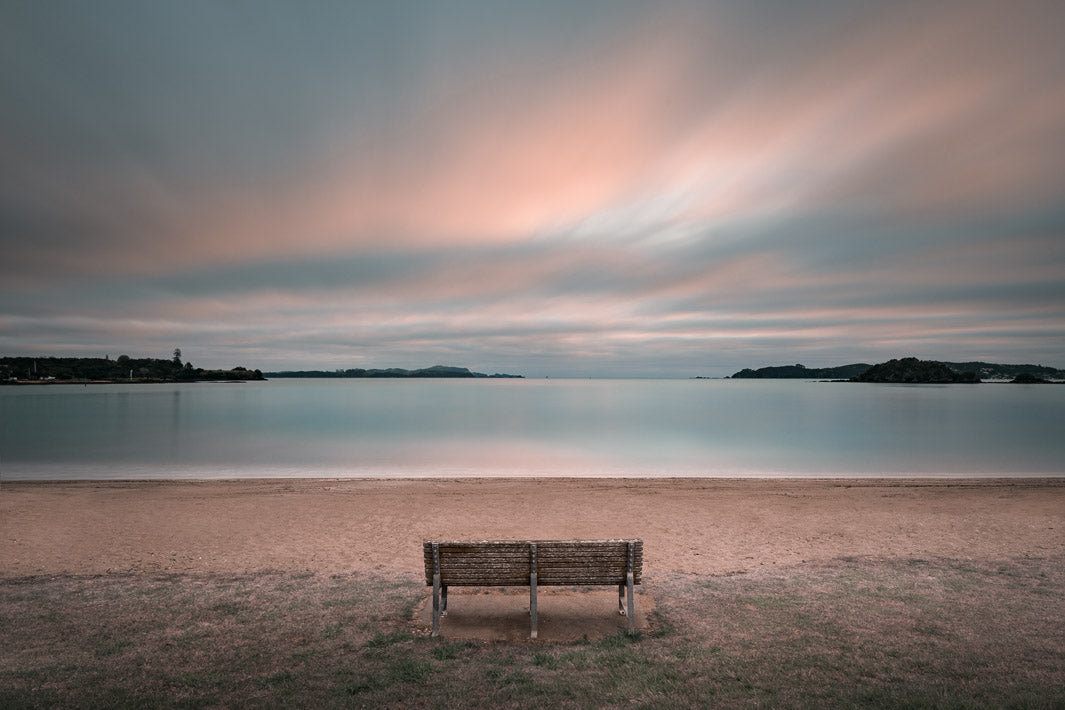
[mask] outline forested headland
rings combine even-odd
[[[171,359],[147,358],[133,358],[123,354],[114,359],[109,356],[102,358],[48,357],[0,357],[0,384],[62,383],[157,382],[233,381],[265,380],[261,371],[257,369],[252,370],[239,366],[229,369],[207,369],[195,367],[191,362],[182,362],[180,350],[175,350]]]
[[[1001,364],[982,362],[952,362],[924,361],[910,356],[874,365],[859,363],[827,368],[808,368],[800,364],[764,367],[756,370],[746,368],[732,375],[732,379],[843,379],[858,382],[931,383],[971,383],[985,381],[1010,381],[1022,383],[1065,381],[1065,370],[1041,365],[1023,364]]]

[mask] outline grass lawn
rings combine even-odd
[[[432,638],[411,619],[427,591],[420,581],[358,574],[331,576],[272,573],[238,576],[150,576],[42,577],[0,580],[0,707],[636,707],[820,707],[1065,708],[1065,559],[1020,559],[997,562],[861,558],[721,576],[671,575],[648,578],[644,589],[657,597],[653,629],[636,637],[614,636],[600,641],[564,644],[458,642]]]

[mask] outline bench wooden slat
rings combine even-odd
[[[440,559],[441,567],[464,566],[528,566],[529,556],[519,557],[479,556],[450,556],[441,554]],[[609,557],[572,557],[542,558],[538,556],[538,561],[548,566],[619,567],[624,568],[626,564],[624,559],[618,560],[619,556]],[[634,556],[634,566],[642,566],[642,556]],[[425,561],[427,566],[431,566],[432,562],[431,558]]]
[[[448,575],[441,575],[441,583],[452,586],[496,587],[529,586],[530,575],[474,576]],[[563,575],[553,575],[549,576],[540,576],[540,584],[552,586],[611,586],[626,583],[626,576],[591,577],[580,575],[567,576]],[[634,584],[637,583],[634,577]]]
[[[538,555],[544,555],[570,552],[578,554],[611,553],[623,553],[627,551],[627,541],[588,541],[580,544],[572,543],[563,544],[552,541],[540,541],[520,542],[505,541],[491,542],[485,542],[472,543],[452,542],[441,542],[436,544],[441,553],[456,552],[465,554],[474,553],[488,554],[493,553],[527,553],[532,542],[537,544]],[[643,545],[636,545],[638,550]]]
[[[486,568],[467,567],[442,569],[440,576],[445,583],[450,579],[483,579],[482,586],[512,586],[509,584],[493,580],[511,579],[515,578],[528,580],[529,570],[527,566],[521,569],[510,567]],[[599,580],[615,580],[620,583],[625,581],[626,570],[592,570],[581,568],[541,569],[539,573],[542,584],[550,584],[551,580],[561,578]],[[634,573],[634,583],[642,583],[642,574]],[[432,573],[426,583],[431,585]]]
[[[615,560],[626,557],[627,550],[621,549],[604,549],[582,550],[573,549],[571,550],[551,550],[537,551],[537,560],[564,560],[573,558],[582,559],[588,558],[593,559],[600,558],[610,560]],[[443,547],[439,549],[441,558],[464,558],[468,557],[485,558],[491,558],[496,557],[504,559],[524,560],[528,559],[529,553],[528,549],[520,550],[497,550],[489,549],[459,550]],[[633,550],[636,557],[643,557],[643,550]],[[424,556],[427,560],[432,557],[432,552],[427,550]]]
[[[501,577],[528,577],[530,569],[500,568],[481,569],[468,567],[457,569],[448,569],[440,571],[443,578],[470,578],[475,577],[489,579]],[[576,568],[565,568],[546,570],[540,568],[539,573],[542,579],[558,577],[584,577],[592,579],[619,579],[624,582],[626,570],[591,570]]]
[[[594,565],[569,562],[549,563],[540,565],[542,571],[568,570],[593,572],[593,571],[625,574],[627,570],[626,565],[618,565],[614,560],[607,563]],[[447,563],[441,561],[441,570],[445,571],[469,569],[504,570],[511,569],[528,571],[529,567],[528,562],[522,563],[489,563],[479,564],[466,561]]]
[[[627,552],[628,541],[610,541],[561,542],[557,541],[528,541],[435,542],[441,554],[452,552],[466,554],[519,554],[528,553],[533,542],[537,544],[538,556],[569,553],[576,554],[606,554]],[[423,548],[426,553],[431,553],[432,542],[424,541]],[[642,551],[642,541],[635,540],[634,551]]]
[[[539,570],[541,574],[582,574],[594,576],[624,576],[628,568],[614,565],[606,566],[543,565]],[[441,574],[462,573],[475,573],[482,570],[484,574],[500,574],[508,572],[523,573],[529,573],[529,565],[464,565],[441,565]]]
[[[472,540],[425,540],[423,544],[437,544],[442,547],[447,546],[518,546],[527,547],[532,543],[553,547],[583,547],[613,545],[626,545],[630,542],[642,543],[639,538],[611,538],[609,539],[534,540],[516,539]]]

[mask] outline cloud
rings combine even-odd
[[[959,352],[1060,359],[1064,300],[1056,265],[1065,257],[1059,192],[1065,173],[1064,53],[1054,33],[1065,13],[1057,3],[743,3],[643,6],[594,3],[576,10],[547,2],[509,16],[490,5],[458,3],[446,14],[413,3],[382,8],[317,6],[298,19],[282,4],[256,12],[212,5],[71,7],[56,19],[24,5],[3,10],[0,91],[12,109],[0,118],[0,249],[0,348],[8,352],[94,350],[124,343],[165,351],[197,341],[212,358],[239,354],[282,366],[420,365],[450,355],[471,366],[498,358],[520,372],[524,361],[555,372],[686,373],[715,359],[744,366],[795,358],[790,353],[871,359],[905,353],[961,359]]]

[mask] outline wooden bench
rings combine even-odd
[[[427,585],[433,586],[432,636],[438,636],[440,619],[447,611],[447,591],[450,586],[530,586],[531,637],[536,638],[538,633],[537,588],[544,585],[561,586],[617,585],[619,594],[619,613],[627,615],[629,632],[634,631],[634,586],[642,581],[642,539],[623,540],[552,540],[422,541]]]

